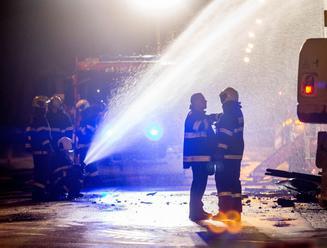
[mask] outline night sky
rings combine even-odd
[[[0,107],[1,113],[1,126],[14,127],[23,127],[28,120],[31,107],[31,101],[34,95],[50,93],[45,82],[51,78],[66,78],[70,76],[74,69],[75,58],[95,57],[101,55],[109,55],[113,56],[121,54],[126,55],[153,53],[156,39],[155,33],[156,27],[155,23],[159,21],[162,34],[162,41],[164,45],[183,30],[190,20],[208,1],[190,1],[177,13],[169,13],[170,16],[159,16],[142,12],[123,0],[95,0],[91,1],[85,0],[18,0],[16,1],[1,1],[1,103]]]

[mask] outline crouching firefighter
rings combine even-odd
[[[185,169],[192,168],[193,179],[190,191],[189,218],[193,221],[197,221],[210,218],[211,214],[204,212],[202,198],[206,188],[208,176],[210,174],[214,174],[213,165],[211,162],[211,155],[213,151],[214,132],[211,125],[210,117],[204,113],[207,106],[207,102],[204,96],[200,93],[196,93],[191,96],[190,111],[187,116],[185,123],[183,162],[183,168]]]
[[[53,162],[53,166],[51,176],[51,199],[56,200],[73,199],[77,197],[81,196],[80,191],[82,187],[83,183],[83,170],[79,164],[74,164],[73,157],[74,159],[73,148],[73,143],[71,139],[67,137],[63,137],[58,140],[58,149],[57,154]]]
[[[48,200],[48,189],[50,170],[51,166],[50,162],[53,154],[53,149],[51,143],[51,133],[50,129],[49,124],[46,118],[47,105],[49,100],[46,96],[36,96],[32,102],[33,112],[31,121],[29,125],[26,129],[26,140],[25,147],[28,151],[32,152],[33,157],[34,169],[34,179],[32,197],[33,201],[43,201]]]
[[[216,122],[216,139],[217,137],[216,150],[214,156],[214,161],[216,165],[216,169],[215,178],[218,195],[218,199],[219,213],[213,218],[220,221],[223,218],[232,218],[238,221],[241,221],[242,203],[241,186],[240,177],[241,161],[243,156],[244,146],[243,133],[244,121],[240,103],[238,101],[239,99],[238,92],[234,89],[230,87],[222,91],[219,96],[222,104],[223,113],[218,122]]]

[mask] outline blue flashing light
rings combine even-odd
[[[161,126],[157,125],[153,125],[151,126],[146,129],[146,133],[145,133],[147,138],[153,141],[157,141],[161,139],[163,135],[163,130]]]

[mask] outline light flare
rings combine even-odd
[[[127,88],[123,94],[118,96],[113,100],[114,104],[110,107],[111,113],[104,120],[94,138],[88,153],[84,162],[88,164],[105,157],[115,152],[123,149],[137,139],[138,135],[131,131],[141,128],[143,122],[147,120],[150,116],[156,115],[160,116],[163,110],[171,109],[178,104],[182,109],[187,110],[188,101],[187,99],[192,92],[199,89],[198,83],[203,81],[203,74],[205,71],[207,80],[214,81],[219,71],[214,69],[208,70],[209,65],[211,68],[213,61],[220,59],[224,49],[217,50],[217,43],[223,44],[222,48],[229,45],[230,40],[226,40],[226,36],[231,33],[237,32],[237,28],[243,19],[251,15],[259,6],[251,1],[241,1],[231,9],[231,5],[226,1],[214,1],[208,5],[189,27],[167,50],[162,58],[162,61],[174,62],[175,66],[164,66],[160,64],[155,64],[145,72],[137,83],[133,82],[125,82]],[[113,134],[109,139],[106,134],[109,129]],[[213,55],[208,59],[208,53]],[[130,89],[130,84],[135,86]],[[211,53],[215,50],[215,54]],[[226,14],[223,13],[228,10]]]

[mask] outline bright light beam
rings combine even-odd
[[[168,109],[185,103],[181,99],[187,99],[199,82],[203,81],[203,74],[205,73],[207,79],[213,81],[217,76],[218,71],[215,62],[220,60],[224,47],[228,47],[234,36],[227,40],[226,35],[236,29],[243,20],[254,12],[260,6],[250,1],[239,1],[238,5],[231,5],[229,1],[217,0],[208,5],[188,28],[167,50],[162,58],[163,61],[174,61],[176,65],[167,67],[157,64],[147,70],[134,88],[130,89],[129,86],[133,82],[126,82],[126,91],[121,96],[117,96],[115,106],[111,107],[111,115],[103,122],[94,138],[91,146],[84,162],[88,164],[105,157],[124,148],[138,137],[132,134],[149,116],[162,112],[162,106]],[[111,137],[107,136],[108,130],[110,130]],[[212,57],[207,57],[209,53]],[[216,46],[221,43],[220,47]]]
[[[132,6],[148,13],[151,13],[156,12],[157,15],[158,13],[158,11],[165,11],[175,9],[181,7],[181,5],[186,1],[184,0],[127,0],[127,3],[132,4]]]

